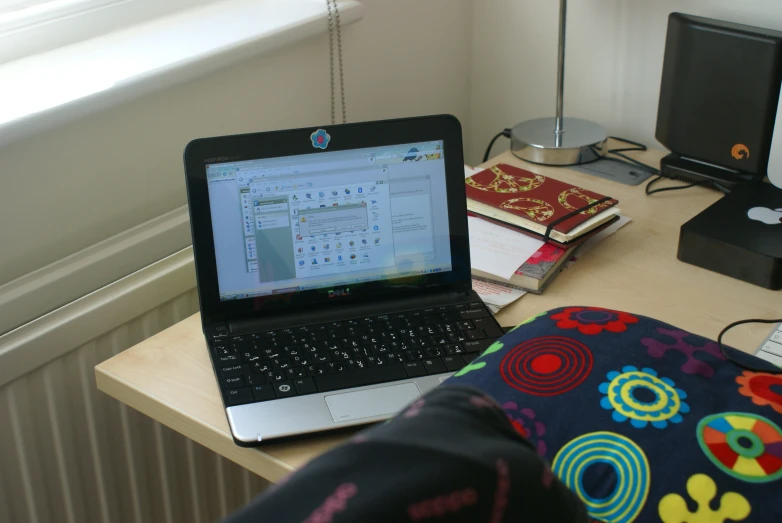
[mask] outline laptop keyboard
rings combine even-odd
[[[504,333],[481,302],[452,305],[301,327],[243,335],[215,335],[211,341],[211,350],[225,404],[230,406],[362,386],[458,371],[475,358]]]

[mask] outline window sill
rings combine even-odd
[[[72,45],[0,65],[0,83],[3,87],[0,103],[0,146],[37,133],[116,104],[211,73],[246,59],[327,31],[325,2],[318,0],[227,0],[222,2],[184,11]],[[339,1],[341,23],[346,25],[363,19],[363,6],[355,0]]]

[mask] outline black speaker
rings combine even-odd
[[[743,180],[761,179],[766,175],[777,108],[780,100],[780,86],[782,82],[782,32],[673,12],[669,17],[656,130],[656,138],[673,153],[662,160],[662,172],[671,177],[730,186]]]

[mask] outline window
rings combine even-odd
[[[190,7],[214,2],[219,0],[0,0],[0,63],[6,62],[100,35],[162,15]]]

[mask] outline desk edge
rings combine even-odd
[[[258,449],[243,448],[236,445],[232,440],[225,438],[224,433],[212,425],[200,421],[188,413],[148,393],[129,382],[105,369],[100,364],[95,367],[96,383],[98,390],[129,406],[156,421],[243,467],[263,478],[276,483],[295,469],[294,468]],[[161,406],[178,412],[179,416],[168,416],[166,411],[161,410]],[[211,434],[204,433],[205,428]]]

